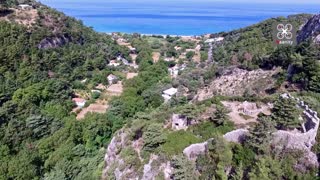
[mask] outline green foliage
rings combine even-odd
[[[151,124],[146,130],[143,135],[144,142],[144,146],[143,149],[147,151],[152,151],[158,147],[162,144],[165,143],[167,138],[166,138],[162,129],[162,125],[160,124]]]
[[[195,53],[192,51],[190,51],[186,53],[186,57],[189,61],[190,60],[194,57]]]
[[[294,48],[281,46],[281,47],[275,49],[273,45],[272,32],[272,25],[274,22],[287,21],[298,27],[304,24],[306,19],[310,18],[312,15],[304,14],[300,14],[287,17],[288,18],[281,17],[269,19],[254,25],[244,28],[226,33],[223,32],[216,35],[219,36],[223,36],[225,40],[224,41],[223,46],[218,44],[218,48],[214,48],[213,55],[214,59],[222,65],[229,65],[233,63],[233,65],[239,65],[244,68],[249,69],[254,69],[259,66],[266,68],[271,68],[274,66],[281,66],[286,69],[289,64],[297,60],[294,55]]]
[[[142,166],[141,162],[137,153],[132,147],[128,147],[124,149],[123,149],[120,154],[121,158],[122,157],[126,164],[129,164],[136,172],[140,167],[141,166]]]
[[[271,118],[270,117],[266,117],[262,116],[264,117],[259,118],[259,122],[256,126],[251,129],[250,128],[250,133],[247,138],[246,143],[251,149],[255,151],[255,153],[260,154],[270,153],[270,143],[272,139],[272,134],[275,130],[275,125]]]
[[[134,116],[136,112],[144,111],[148,107],[156,108],[162,104],[163,100],[161,96],[161,92],[158,88],[158,83],[166,77],[167,73],[167,69],[165,63],[161,61],[157,63],[152,65],[148,65],[144,70],[140,71],[138,76],[130,80],[125,82],[124,87],[125,87],[124,91],[120,97],[111,102],[111,106],[110,110],[116,115],[123,117],[130,117]]]
[[[249,147],[244,146],[239,144],[235,144],[233,148],[232,147],[233,155],[233,161],[235,164],[235,165],[240,167],[241,166],[246,168],[252,166],[252,164],[255,160],[255,155],[256,155],[254,151]],[[240,170],[241,172],[241,167]]]
[[[48,117],[46,117],[39,115],[32,115],[26,119],[26,127],[29,129],[31,129],[35,138],[41,138],[47,135],[53,134],[56,131],[61,128],[62,124],[63,123],[59,122],[58,121]]]
[[[100,97],[101,93],[97,92],[92,92],[91,95],[92,99],[98,99]]]
[[[208,53],[204,51],[201,51],[200,56],[201,54],[201,61],[203,62],[207,60],[208,60]]]
[[[179,156],[175,156],[172,160],[172,167],[174,168],[173,175],[174,179],[179,180],[194,180],[198,179],[196,175],[194,165],[189,161],[182,155],[177,155]]]
[[[230,147],[228,143],[223,140],[225,139],[218,137],[216,137],[208,142],[208,153],[199,157],[196,162],[197,164],[197,169],[201,174],[201,179],[223,179],[223,180],[227,179],[226,168],[230,166],[232,162],[232,157],[233,155]]]
[[[227,114],[229,113],[227,109],[223,106],[217,106],[216,108],[216,112],[213,113],[212,117],[210,117],[210,120],[214,123],[218,125],[225,125],[229,120],[229,118]]]
[[[300,127],[302,122],[299,119],[300,111],[298,107],[296,101],[290,98],[285,98],[279,97],[279,98],[274,104],[274,106],[272,110],[272,120],[275,121],[277,128],[282,129],[292,129]]]
[[[250,180],[251,179],[259,179],[263,180],[272,179],[281,179],[283,171],[281,169],[279,162],[276,161],[269,157],[265,158],[261,158],[256,162],[254,167],[251,173],[249,173]]]
[[[171,157],[179,154],[187,147],[192,144],[198,143],[200,142],[199,138],[195,137],[191,132],[181,130],[179,131],[169,133],[166,137],[166,141],[160,148],[162,152]]]
[[[191,133],[198,137],[201,137],[202,140],[205,141],[213,137],[220,136],[224,134],[233,130],[234,129],[234,125],[229,121],[230,122],[226,123],[223,125],[218,126],[210,122],[204,122],[197,125],[192,126],[190,129]]]
[[[39,20],[30,29],[18,24],[4,21],[0,21],[0,131],[0,147],[3,158],[1,158],[0,179],[38,179],[42,178],[53,179],[99,179],[101,172],[100,164],[103,160],[104,152],[99,150],[107,145],[113,133],[123,125],[123,118],[109,113],[105,115],[92,115],[86,118],[81,122],[77,122],[74,116],[70,114],[73,105],[71,101],[72,89],[79,81],[86,78],[96,83],[106,83],[106,66],[109,60],[114,58],[118,54],[127,55],[126,50],[114,43],[109,36],[96,33],[89,28],[83,26],[81,22],[57,12],[44,6],[39,7],[39,3],[33,1],[31,3],[36,7],[39,13]],[[60,37],[62,35],[72,37],[72,41],[67,44],[55,48],[43,49],[38,48],[39,42],[46,38]],[[15,2],[9,5],[19,4]]]

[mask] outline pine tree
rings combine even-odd
[[[160,124],[151,124],[147,129],[145,133],[143,134],[144,144],[144,150],[148,151],[152,151],[153,150],[165,142],[165,138],[162,131],[162,125]]]
[[[227,176],[226,169],[231,166],[232,162],[233,154],[231,149],[229,145],[224,139],[220,137],[216,137],[208,142],[208,153],[199,157],[198,158],[196,162],[197,164],[197,168],[201,175],[201,179],[227,179]]]
[[[256,153],[260,154],[264,154],[270,151],[269,147],[270,149],[270,142],[272,139],[272,134],[275,130],[274,125],[275,125],[271,118],[266,116],[262,116],[264,117],[260,117],[259,122],[254,128],[250,130],[250,134],[249,134],[246,142],[248,146],[252,148]]]
[[[320,92],[320,65],[319,60],[316,59],[311,57],[312,58],[308,58],[304,59],[303,64],[304,73],[307,75],[307,80],[306,85],[309,90],[316,92]]]
[[[231,179],[234,180],[242,180],[244,175],[244,172],[242,163],[241,163],[236,167],[235,172],[232,176]]]
[[[195,172],[195,168],[192,162],[188,161],[183,155],[178,155],[180,156],[175,156],[172,161],[172,167],[174,168],[173,175],[174,179],[177,180],[194,180],[198,179]]]
[[[320,57],[320,52],[319,47],[310,43],[303,46],[302,45],[300,50],[302,55],[305,56],[302,63],[303,65],[303,71],[306,76],[305,83],[306,84],[304,84],[307,89],[316,92],[320,92],[320,65],[319,61]]]
[[[227,117],[228,110],[223,106],[217,106],[216,110],[210,119],[211,121],[218,125],[225,125],[228,120],[228,115]]]
[[[279,99],[275,102],[274,107],[272,110],[272,120],[276,122],[276,127],[283,130],[292,129],[300,127],[301,121],[300,123],[299,117],[300,113],[299,109],[296,105],[295,99],[279,97]]]

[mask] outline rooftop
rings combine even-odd
[[[166,95],[171,96],[172,96],[177,93],[178,90],[175,88],[171,88],[169,89],[168,89],[162,92]]]
[[[87,101],[85,99],[79,98],[73,98],[72,101],[78,103],[85,103]]]
[[[208,39],[204,42],[206,43],[219,42],[224,40],[224,37],[218,37],[216,38]]]

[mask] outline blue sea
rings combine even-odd
[[[132,0],[57,0],[41,0],[41,2],[63,12],[68,15],[72,16],[83,21],[88,26],[93,27],[96,31],[109,33],[114,32],[153,34],[188,35],[198,35],[232,30],[254,24],[266,19],[273,17],[284,16],[301,13],[319,13],[320,9],[320,4],[315,5],[299,4],[277,4],[255,3],[237,3],[215,2],[204,0],[194,0],[178,1],[160,0],[146,1],[140,0],[136,1]]]

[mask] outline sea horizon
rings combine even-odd
[[[96,0],[92,2],[82,1],[78,2],[72,1],[65,2],[65,1],[42,0],[41,2],[81,21],[86,25],[101,33],[111,33],[116,32],[132,34],[137,33],[147,35],[166,35],[189,36],[194,36],[221,32],[225,32],[245,27],[262,21],[266,19],[303,13],[307,13],[314,14],[319,13],[320,4],[284,4],[262,3],[240,3],[212,2],[202,1],[198,2],[188,1],[186,3],[168,2],[161,2],[157,1],[149,2],[140,1],[136,2],[132,2],[128,0],[114,1],[105,1]]]

